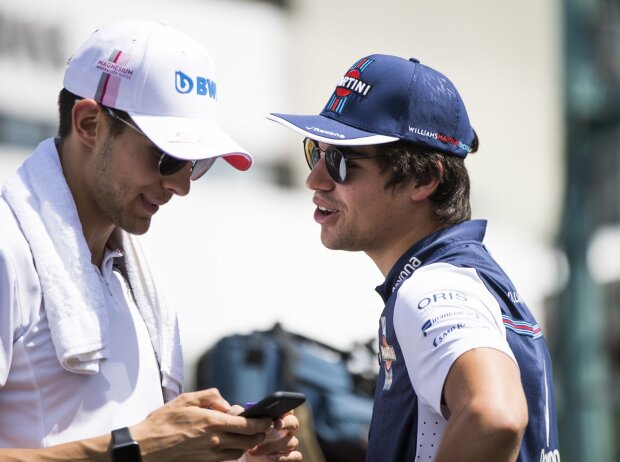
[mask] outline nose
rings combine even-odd
[[[325,161],[325,157],[326,156],[322,155],[319,161],[311,171],[308,176],[306,180],[306,187],[311,190],[323,190],[327,191],[332,190],[335,186],[336,182],[332,179],[327,169]]]
[[[170,175],[162,176],[162,184],[165,189],[179,196],[184,196],[188,194],[190,190],[191,166],[189,162],[186,166],[176,173]]]

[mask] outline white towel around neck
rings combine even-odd
[[[31,249],[41,285],[46,312],[57,357],[62,367],[73,373],[88,374],[98,373],[100,364],[108,355],[107,347],[109,322],[102,282],[96,267],[91,262],[91,254],[84,237],[76,206],[64,176],[54,141],[50,138],[42,142],[17,171],[9,177],[2,188],[2,192],[17,218]],[[182,391],[183,375],[183,364],[177,316],[166,304],[159,291],[135,236],[121,231],[126,268],[138,308],[146,324],[161,370],[164,398],[167,402]]]

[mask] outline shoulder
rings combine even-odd
[[[5,259],[9,257],[16,257],[20,254],[27,253],[29,259],[31,259],[30,250],[28,243],[14,214],[2,195],[0,195],[0,223],[3,223],[0,227],[0,258]]]
[[[0,332],[0,336],[5,342],[23,331],[39,310],[41,303],[41,293],[39,281],[30,248],[12,211],[0,194]],[[6,372],[0,366],[0,383],[4,382]],[[10,364],[10,360],[5,357],[0,359],[0,363]],[[9,348],[4,354],[11,353]]]
[[[29,244],[25,237],[15,216],[1,194],[0,197],[0,245],[0,277],[3,285],[9,284],[13,285],[18,278],[21,282],[19,285],[24,290],[31,290],[35,287],[38,287],[38,278]]]
[[[465,303],[475,300],[486,299],[491,296],[486,286],[483,282],[475,268],[459,266],[450,263],[440,262],[426,265],[421,267],[414,272],[410,278],[404,281],[397,294],[397,300],[410,302],[417,301],[416,308],[423,309],[431,305],[444,302],[457,303]]]
[[[494,294],[490,292],[475,268],[461,267],[446,263],[433,263],[420,268],[408,279],[402,284],[397,293],[394,309],[394,316],[395,324],[415,325],[425,333],[431,323],[437,326],[447,323],[465,323],[469,326],[475,325],[490,329],[504,336],[506,331],[503,325],[501,308]]]

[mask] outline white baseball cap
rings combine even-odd
[[[221,157],[238,170],[246,170],[252,165],[253,157],[216,124],[217,85],[212,60],[207,51],[195,40],[164,23],[135,19],[122,19],[104,26],[95,31],[69,60],[65,72],[63,85],[65,89],[83,98],[91,98],[105,106],[127,112],[135,123],[158,148],[176,158],[188,160],[197,160]]]

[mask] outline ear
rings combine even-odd
[[[95,144],[98,125],[101,123],[103,114],[100,107],[94,99],[83,99],[76,102],[72,109],[72,125],[73,123],[72,133],[80,142],[92,149]]]
[[[444,173],[443,169],[443,165],[440,161],[436,161],[436,175],[431,178],[428,182],[424,184],[416,183],[413,187],[411,195],[411,199],[414,201],[421,201],[427,198],[434,193],[437,188],[441,182]]]

